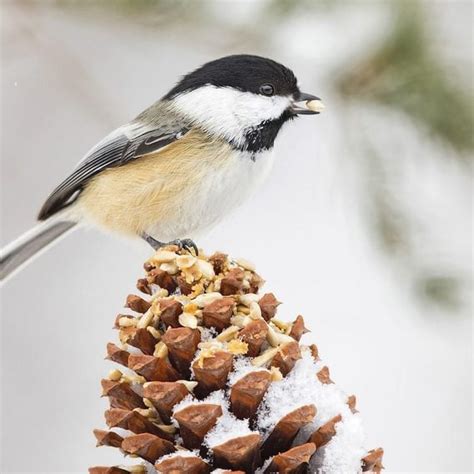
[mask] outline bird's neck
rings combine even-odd
[[[256,153],[273,148],[275,140],[283,124],[295,117],[289,111],[285,111],[279,118],[262,122],[258,125],[245,130],[241,139],[237,141],[231,139],[229,142],[234,148],[243,151],[247,151],[252,153]]]

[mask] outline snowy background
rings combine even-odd
[[[267,55],[293,68],[305,90],[323,98],[327,108],[322,116],[301,119],[287,126],[278,140],[276,166],[267,184],[255,197],[199,244],[209,251],[219,249],[254,262],[283,305],[279,314],[288,319],[302,313],[312,331],[306,340],[316,342],[336,384],[357,396],[368,437],[367,448],[384,446],[387,472],[472,472],[472,322],[471,318],[472,252],[471,160],[472,156],[472,5],[467,1],[319,1],[315,0],[221,1],[106,0],[100,1],[1,1],[2,30],[1,73],[2,245],[29,228],[46,196],[95,142],[160,97],[182,74],[211,59],[239,51]],[[107,342],[116,336],[111,326],[150,251],[144,244],[109,237],[94,230],[80,230],[65,239],[2,288],[1,328],[2,472],[85,472],[88,465],[120,463],[119,453],[107,448],[96,449],[91,429],[104,426],[99,380],[111,367],[102,360]]]

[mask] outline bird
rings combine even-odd
[[[283,125],[301,115],[314,115],[320,113],[324,107],[319,97],[301,91],[295,75],[291,69],[269,58],[246,54],[236,54],[210,61],[184,76],[160,99],[129,122],[113,131],[90,150],[71,173],[51,193],[39,211],[37,225],[2,249],[0,260],[0,279],[5,280],[60,237],[81,224],[91,224],[114,233],[141,237],[156,250],[170,242],[198,253],[192,239],[216,225],[224,216],[237,207],[262,185],[272,167],[274,142]]]

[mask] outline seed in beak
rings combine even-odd
[[[308,109],[318,113],[322,112],[325,108],[325,107],[321,100],[316,100],[318,99],[314,100],[310,100],[306,102],[306,106]]]

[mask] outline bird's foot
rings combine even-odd
[[[191,253],[198,255],[198,249],[195,243],[190,239],[176,239],[172,241],[168,242],[161,242],[155,239],[148,234],[144,233],[142,237],[155,251],[165,246],[172,245],[177,245],[180,249],[184,249]]]
[[[145,233],[144,232],[141,236],[143,240],[145,240],[155,251],[162,247],[166,245],[166,243],[161,242],[155,239],[149,235]]]
[[[168,243],[167,245],[176,245],[181,249],[187,250],[188,252],[193,253],[197,256],[199,252],[198,253],[198,248],[197,246],[192,239],[191,239],[185,238],[187,239],[176,239]]]

